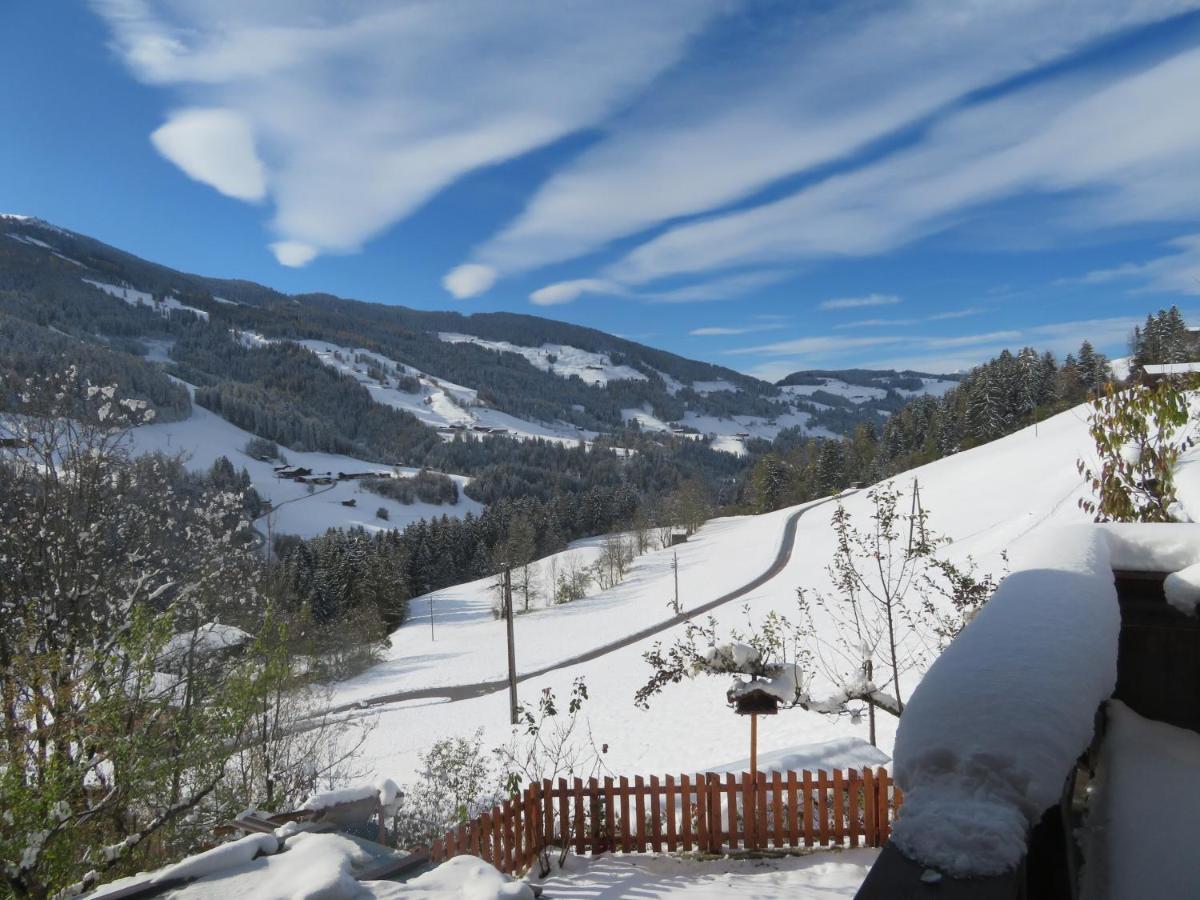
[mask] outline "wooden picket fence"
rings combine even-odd
[[[571,847],[576,853],[691,851],[714,853],[827,846],[883,846],[903,797],[884,768],[856,770],[784,772],[727,774],[705,773],[675,776],[625,778],[545,780],[449,832],[430,849],[434,862],[465,854],[478,856],[505,872],[516,876],[527,870],[547,846]]]

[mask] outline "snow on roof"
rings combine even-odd
[[[1168,375],[1179,374],[1200,373],[1200,361],[1193,361],[1191,362],[1184,362],[1164,364],[1148,364],[1143,367],[1146,374],[1153,375]]]
[[[194,630],[180,633],[170,638],[164,646],[162,653],[163,657],[170,658],[192,651],[198,654],[207,654],[232,649],[253,639],[251,635],[235,626],[212,622],[203,624]]]
[[[369,845],[340,834],[295,833],[283,841],[273,834],[253,834],[196,855],[154,873],[148,881],[154,885],[186,878],[190,883],[170,890],[170,900],[227,900],[232,897],[299,900],[354,900],[361,898],[390,898],[420,900],[533,900],[533,891],[527,884],[511,879],[475,856],[458,856],[403,884],[384,881],[357,881],[357,876],[379,860],[368,851]],[[145,882],[145,876],[115,881],[91,895],[90,900],[98,900],[136,882]]]
[[[1015,868],[1024,855],[1027,829],[1059,799],[1065,777],[1092,739],[1095,711],[1114,688],[1120,620],[1108,541],[1100,528],[1076,525],[1046,534],[1037,557],[1003,580],[990,602],[934,663],[916,689],[899,722],[895,746],[895,779],[905,793],[904,811],[895,825],[894,842],[907,856],[958,877],[996,875]]]
[[[374,799],[386,810],[392,810],[398,803],[402,795],[396,783],[389,778],[374,783],[319,793],[308,798],[302,805],[302,809],[315,811],[328,809],[337,806],[370,799]]]

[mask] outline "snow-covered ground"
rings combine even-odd
[[[185,453],[187,467],[196,471],[208,470],[221,455],[230,459],[236,470],[246,469],[256,491],[275,505],[270,524],[272,531],[309,537],[324,533],[327,529],[361,526],[370,531],[403,527],[410,522],[445,514],[458,517],[481,512],[482,506],[461,492],[470,479],[452,474],[460,489],[459,501],[455,505],[403,504],[364,489],[355,481],[337,482],[331,486],[316,486],[310,495],[307,485],[276,477],[272,463],[255,460],[242,450],[253,435],[194,403],[190,417],[184,421],[146,425],[132,430],[130,439],[134,452],[145,453],[159,451],[169,454]],[[336,454],[283,450],[289,464],[312,469],[313,474],[373,472],[414,475],[418,469],[386,466]],[[381,507],[389,511],[388,521],[380,520],[375,513]],[[257,527],[265,534],[268,523],[259,521]],[[349,500],[357,501],[353,508],[342,504]]]
[[[1075,501],[1088,493],[1075,467],[1076,459],[1091,453],[1084,408],[1077,408],[995,442],[927,465],[899,479],[906,489],[916,476],[932,529],[956,539],[948,554],[957,561],[973,555],[983,572],[1003,574],[1002,552],[1007,550],[1014,570],[1036,549],[1050,526],[1088,520]],[[633,695],[651,673],[641,655],[655,643],[650,638],[586,663],[555,671],[521,684],[519,696],[530,701],[548,686],[564,697],[575,677],[585,678],[591,695],[585,707],[595,741],[609,744],[605,762],[616,773],[680,773],[747,756],[748,727],[725,706],[726,681],[709,677],[670,686],[644,712],[634,707]],[[435,640],[431,640],[427,604],[413,601],[411,620],[393,636],[394,648],[387,662],[338,688],[337,699],[348,702],[396,691],[498,678],[505,672],[503,623],[491,619],[490,602],[479,584],[442,591],[435,600]],[[519,670],[528,671],[578,654],[665,618],[672,591],[668,550],[639,558],[630,578],[611,592],[518,618],[516,642]],[[362,710],[358,715],[377,724],[366,745],[367,767],[401,781],[410,780],[420,754],[437,738],[484,730],[485,747],[501,746],[509,736],[507,698],[503,692],[461,701],[420,700]],[[757,576],[768,567],[778,545],[789,509],[765,515],[720,519],[709,524],[680,551],[680,595],[686,608],[693,607]],[[835,550],[828,505],[801,517],[791,559],[784,571],[744,598],[756,623],[768,612],[794,613],[796,587],[828,588],[825,567]],[[761,753],[848,737],[866,738],[867,725],[796,709],[764,721],[759,736]],[[724,626],[745,624],[741,600],[720,608],[715,615]],[[891,753],[896,721],[881,713],[878,723],[881,750]],[[844,504],[855,517],[865,521],[869,504],[864,493],[848,497]],[[1200,480],[1200,465],[1193,465],[1182,486],[1185,494]],[[678,629],[661,635],[666,644],[678,634]],[[903,690],[908,695],[917,677],[912,674]]]
[[[606,855],[594,858],[569,855],[561,872],[556,871],[540,882],[549,898],[592,898],[666,898],[687,897],[696,900],[722,900],[728,898],[819,900],[853,897],[879,852],[873,848],[823,852],[772,859],[726,859],[706,861],[685,860],[669,856],[644,854]]]
[[[464,334],[443,332],[437,335],[441,341],[453,343],[471,343],[489,350],[515,353],[524,357],[535,367],[564,378],[576,376],[586,383],[602,386],[613,380],[648,380],[646,375],[630,366],[615,364],[607,354],[591,352],[567,345],[545,343],[538,347],[519,346],[505,341],[494,341]]]

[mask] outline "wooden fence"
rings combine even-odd
[[[464,854],[477,855],[508,874],[521,874],[536,861],[540,852],[550,846],[570,847],[577,853],[691,851],[711,853],[824,846],[882,846],[888,839],[891,823],[903,799],[884,768],[856,770],[757,773],[702,774],[643,778],[570,779],[531,784],[524,792],[450,831],[430,849],[434,862]]]

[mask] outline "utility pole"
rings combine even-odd
[[[504,603],[506,620],[507,640],[509,692],[510,698],[510,717],[512,726],[518,723],[518,706],[513,611],[513,607],[511,587],[511,566],[506,562],[504,566]]]
[[[431,637],[431,641],[435,641],[436,639],[434,631],[434,596],[432,592],[429,596],[429,609],[430,617]]]

